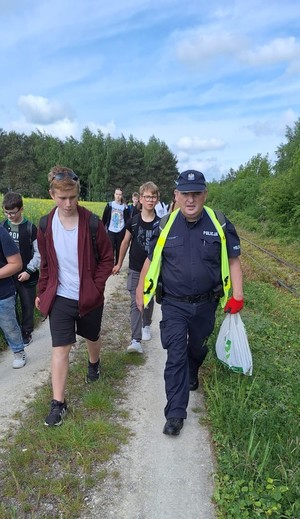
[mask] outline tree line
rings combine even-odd
[[[48,198],[47,172],[56,164],[66,165],[78,173],[82,187],[81,198],[90,201],[104,201],[112,199],[115,187],[121,187],[127,199],[145,181],[151,180],[159,186],[162,199],[169,201],[172,197],[178,172],[177,159],[164,142],[152,136],[146,144],[130,136],[127,140],[124,136],[114,139],[110,135],[104,136],[100,130],[95,134],[85,127],[79,141],[72,137],[62,140],[39,131],[33,132],[28,136],[14,132],[7,133],[0,129],[0,192],[4,193],[10,190],[19,191],[25,197]],[[273,164],[267,155],[258,154],[236,170],[232,169],[219,181],[210,182],[208,204],[225,212],[234,222],[248,229],[299,241],[300,223],[300,118],[292,128],[286,127],[286,142],[281,144],[275,152],[277,159]]]
[[[91,201],[103,201],[111,199],[116,187],[122,187],[125,196],[131,199],[132,192],[137,191],[141,184],[150,179],[159,186],[162,198],[171,199],[175,184],[175,180],[178,174],[177,159],[164,142],[152,136],[147,144],[130,136],[127,140],[124,136],[114,139],[109,134],[105,136],[100,130],[95,134],[86,127],[82,133],[80,140],[70,137],[63,140],[46,134],[39,131],[33,132],[29,135],[19,134],[13,131],[8,133],[0,128],[0,192],[5,193],[11,190],[21,192],[24,197],[48,198],[48,187],[47,174],[54,165],[59,164],[72,168],[80,177],[81,185],[81,199]]]

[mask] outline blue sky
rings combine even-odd
[[[13,130],[28,134],[37,129],[64,139],[71,135],[78,139],[86,125],[94,132],[101,131],[114,137],[131,135],[145,142],[153,135],[166,143],[177,157],[179,170],[200,169],[208,180],[219,179],[232,168],[236,169],[259,152],[274,161],[276,148],[285,140],[286,126],[292,127],[300,114],[300,2],[269,0],[205,1],[199,0],[50,0],[0,0],[0,71],[0,127],[7,131]]]

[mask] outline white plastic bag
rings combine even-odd
[[[240,373],[251,376],[253,367],[252,356],[248,341],[247,335],[244,324],[239,313],[232,314],[228,313],[226,316],[220,328],[216,343],[216,354],[219,360],[230,368],[234,372]]]

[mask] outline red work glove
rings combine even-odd
[[[243,299],[239,300],[237,300],[233,297],[231,297],[226,304],[224,310],[225,313],[229,313],[233,314],[237,313],[242,309],[244,305],[244,301]]]

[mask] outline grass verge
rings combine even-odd
[[[51,397],[50,384],[39,391],[24,416],[18,416],[20,427],[17,432],[8,436],[1,448],[0,473],[0,519],[44,518],[59,517],[64,518],[79,517],[87,494],[106,474],[105,463],[128,439],[130,432],[122,423],[120,412],[117,407],[117,402],[124,397],[124,382],[129,366],[134,364],[139,365],[145,361],[140,356],[124,354],[125,345],[130,333],[129,319],[124,320],[124,304],[130,309],[126,290],[120,289],[105,306],[103,320],[103,337],[102,374],[100,381],[93,384],[84,384],[87,365],[87,356],[85,347],[79,345],[75,350],[70,368],[67,387],[68,415],[62,427],[48,428],[44,426],[44,418],[48,414]],[[122,326],[116,328],[117,322],[122,322]]]
[[[208,359],[203,368],[204,376],[204,383],[209,423],[215,448],[218,467],[214,497],[219,509],[219,517],[229,519],[238,519],[262,517],[299,519],[300,515],[300,470],[299,466],[300,452],[299,436],[300,410],[299,375],[299,327],[300,301],[286,293],[262,282],[253,280],[245,284],[245,294],[246,306],[242,313],[253,357],[254,368],[252,378],[234,373],[217,361],[214,350],[215,341],[223,316],[220,310],[214,335],[210,339],[211,349]]]

